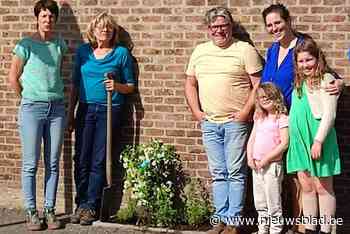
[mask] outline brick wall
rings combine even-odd
[[[137,61],[139,74],[138,78],[139,92],[129,98],[129,104],[125,114],[124,122],[127,127],[123,132],[123,142],[130,143],[146,142],[153,138],[157,138],[167,143],[174,144],[183,161],[184,167],[189,174],[207,180],[208,176],[206,157],[203,150],[199,125],[194,122],[185,102],[183,85],[185,80],[184,71],[188,59],[195,45],[207,39],[205,28],[201,21],[206,10],[217,5],[228,6],[232,11],[234,18],[243,24],[258,48],[264,54],[272,39],[265,31],[261,16],[262,9],[275,1],[259,0],[65,0],[61,0],[61,15],[57,28],[69,44],[70,52],[64,63],[64,78],[68,86],[70,79],[73,51],[83,40],[88,23],[97,12],[106,11],[111,13],[128,34],[134,45],[133,54]],[[0,157],[0,182],[3,186],[19,190],[20,184],[21,151],[16,123],[17,117],[18,100],[8,86],[7,78],[11,57],[11,50],[18,39],[35,30],[35,19],[32,12],[34,0],[0,0]],[[349,47],[350,33],[349,17],[350,11],[350,0],[286,0],[281,2],[286,4],[294,17],[294,24],[298,30],[310,33],[322,46],[325,51],[330,65],[350,84],[350,68],[346,56],[346,51]],[[350,140],[349,122],[350,112],[350,95],[345,91],[340,104],[337,125],[344,165],[344,174],[336,179],[336,187],[338,198],[339,214],[346,215],[345,205],[346,196],[350,191],[349,183],[350,175],[349,147],[344,144]],[[62,158],[58,202],[59,209],[69,211],[72,207],[73,196],[72,165],[72,137],[66,132],[64,151]],[[42,167],[39,171],[38,196],[41,197],[43,172]]]

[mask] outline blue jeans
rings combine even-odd
[[[75,145],[74,170],[75,168],[74,174],[77,194],[76,195],[75,202],[79,208],[99,209],[103,188],[106,183],[106,175],[105,171],[106,165],[106,145],[107,123],[107,105],[93,104],[80,103],[77,111],[75,135],[76,140]],[[116,129],[120,124],[120,114],[121,110],[120,106],[112,106],[112,133],[114,139],[117,134]],[[114,144],[111,149],[115,148]]]
[[[44,142],[44,154],[45,176],[44,194],[45,198],[44,206],[50,208],[55,206],[57,188],[59,176],[59,160],[61,152],[63,140],[65,123],[65,107],[63,101],[53,101],[49,102],[33,101],[22,98],[19,113],[19,128],[22,150],[22,189],[24,194],[25,208],[32,208],[36,209],[36,174],[38,166],[38,162],[41,154],[41,143]]]
[[[221,221],[230,225],[237,225],[234,223],[234,218],[240,217],[243,208],[245,196],[245,180],[247,175],[246,154],[246,145],[249,134],[250,124],[238,122],[215,123],[204,120],[201,124],[203,135],[203,144],[207,153],[209,169],[211,175],[213,179],[213,202],[216,210],[214,215],[220,218]]]

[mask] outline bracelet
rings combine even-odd
[[[316,142],[322,145],[322,142],[316,139],[314,139],[314,143],[316,143]]]

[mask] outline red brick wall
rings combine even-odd
[[[139,69],[139,92],[131,97],[129,107],[125,114],[125,124],[130,127],[123,130],[123,141],[131,143],[146,142],[154,137],[175,145],[182,158],[186,170],[189,174],[206,179],[208,175],[206,158],[201,143],[201,133],[196,122],[194,122],[186,104],[183,87],[185,78],[184,72],[187,61],[195,45],[207,39],[205,28],[201,21],[206,10],[217,5],[227,6],[231,9],[234,17],[244,25],[262,54],[271,42],[271,37],[265,31],[261,16],[262,9],[274,1],[251,0],[66,0],[61,9],[61,16],[57,27],[69,44],[70,52],[64,63],[64,79],[69,84],[73,51],[81,42],[88,23],[97,12],[108,11],[129,34],[134,44],[133,54],[136,58]],[[34,1],[26,0],[0,0],[0,169],[0,183],[4,186],[20,188],[21,149],[19,143],[16,121],[18,100],[8,86],[7,77],[11,59],[11,50],[17,40],[35,29],[35,20],[32,11]],[[294,24],[300,31],[310,33],[322,46],[325,51],[330,65],[350,84],[350,69],[345,50],[349,49],[350,31],[349,19],[350,9],[350,0],[286,0],[281,2],[286,4],[294,17]],[[72,205],[72,139],[67,133],[62,161],[58,203],[60,208],[70,209]],[[343,158],[349,158],[349,147],[344,144],[349,141],[350,96],[345,92],[340,105],[337,124]],[[346,213],[342,205],[349,190],[349,160],[344,160],[344,175],[336,179],[336,187],[338,195],[341,199],[338,200],[339,212]],[[40,198],[42,187],[42,183],[38,183]],[[42,181],[42,168],[39,172],[40,181]]]

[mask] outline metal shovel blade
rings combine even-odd
[[[102,197],[102,201],[100,215],[100,221],[102,222],[106,222],[110,221],[111,217],[112,216],[116,214],[116,210],[114,205],[112,203],[116,201],[117,187],[116,185],[110,185],[112,186],[105,187],[103,190]]]

